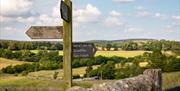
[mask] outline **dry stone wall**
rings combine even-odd
[[[143,74],[136,77],[128,78],[127,79],[119,80],[113,83],[105,83],[97,85],[93,85],[92,88],[88,88],[76,87],[78,86],[74,87],[73,87],[67,90],[68,91],[162,91],[161,85],[162,87],[162,73],[160,69],[149,69],[145,70]]]

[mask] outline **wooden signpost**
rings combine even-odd
[[[96,48],[94,44],[92,43],[85,43],[81,42],[83,43],[73,43],[73,57],[76,58],[89,58],[94,56],[96,52]]]
[[[33,26],[25,33],[32,39],[62,39],[63,37],[63,63],[64,77],[63,77],[66,88],[68,88],[72,86],[72,66],[71,68],[73,57],[76,58],[84,58],[93,57],[96,51],[95,45],[92,43],[73,43],[72,45],[72,4],[71,0],[63,0],[65,1],[61,1],[60,12],[61,10],[61,17],[63,20],[63,27],[61,26]]]
[[[72,2],[69,0],[65,0],[61,2],[61,4],[60,8],[61,14],[63,16],[61,16],[64,21],[63,22],[63,42],[64,40],[63,49],[63,63],[64,77],[63,77],[65,85],[66,85],[66,88],[70,88],[72,85],[72,66],[71,68],[72,62]]]
[[[31,26],[26,33],[31,39],[62,39],[63,37],[63,27],[61,26]]]

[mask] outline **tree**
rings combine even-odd
[[[100,68],[98,68],[98,72],[99,76],[102,76],[102,79],[114,79],[115,77],[115,63],[112,61],[108,61],[107,64],[102,64]]]
[[[87,66],[86,71],[87,78],[88,77],[90,77],[89,73],[93,70],[92,66],[91,65]]]
[[[105,47],[103,45],[101,50],[104,51],[105,51]]]
[[[106,47],[107,51],[111,51],[110,50],[112,46],[111,44],[107,44]]]
[[[60,72],[56,72],[56,70],[53,75],[53,78],[54,80],[58,78],[57,77],[59,73]]]
[[[114,51],[118,51],[118,47],[117,44],[115,44],[113,45]]]
[[[142,74],[143,70],[137,65],[133,64],[132,65],[128,65],[123,68],[117,70],[116,73],[116,79],[121,79],[131,77],[136,76],[140,74]]]
[[[134,42],[127,42],[123,44],[122,47],[123,50],[137,50],[138,48],[138,44]]]

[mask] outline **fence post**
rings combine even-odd
[[[162,73],[161,69],[149,69],[145,70],[143,74],[146,75],[147,75],[154,80],[154,84],[152,88],[152,91],[162,91]]]

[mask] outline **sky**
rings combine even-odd
[[[73,41],[101,40],[117,40],[126,39],[141,38],[162,39],[180,41],[180,0],[72,0],[73,4]],[[59,5],[60,7],[60,0],[0,0],[0,39],[16,40],[20,40],[31,41],[31,39],[24,33],[32,26],[56,26],[63,25],[61,20]]]

